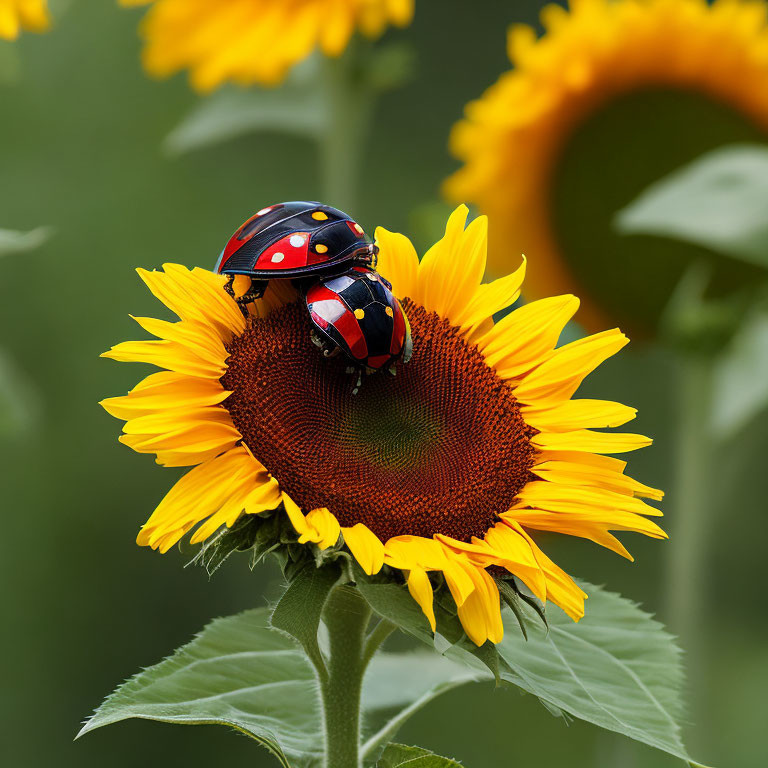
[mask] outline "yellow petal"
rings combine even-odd
[[[292,500],[288,494],[283,491],[281,494],[281,499],[287,514],[296,532],[302,536],[308,533],[311,529],[297,504]]]
[[[573,395],[585,377],[599,365],[617,352],[628,343],[627,337],[616,328],[571,343],[559,348],[545,361],[525,377],[515,390],[516,397],[523,403],[532,405],[547,402],[567,400]]]
[[[465,229],[465,223],[468,213],[467,206],[461,205],[453,212],[448,220],[444,237],[429,249],[419,264],[417,294],[413,298],[424,307],[455,324],[454,318],[458,316],[480,285],[485,269],[487,245],[487,217],[478,217]]]
[[[384,562],[384,546],[375,534],[364,525],[359,523],[351,527],[341,528],[345,544],[367,575],[374,575],[380,571]]]
[[[476,646],[481,646],[488,640],[494,643],[499,643],[503,638],[503,627],[499,594],[496,584],[484,568],[467,565],[465,570],[474,583],[475,589],[458,609],[458,616],[468,637]]]
[[[484,322],[492,318],[494,314],[503,310],[512,305],[519,297],[526,270],[526,261],[523,255],[523,261],[521,265],[515,272],[486,284],[480,285],[473,295],[455,315],[453,321],[467,336],[471,336],[474,331]]]
[[[252,488],[262,483],[264,477],[259,466],[243,448],[235,448],[190,470],[173,486],[160,503],[138,535],[137,542],[141,545],[147,545],[165,552],[196,524],[214,515],[236,495],[242,500]]]
[[[530,370],[551,355],[566,324],[578,309],[579,301],[574,295],[563,295],[529,303],[515,310],[493,326],[483,338],[478,341],[478,346],[483,353],[489,366],[495,368],[501,377],[507,379],[518,376]]]
[[[149,375],[127,395],[100,400],[100,405],[113,417],[124,420],[176,408],[182,409],[218,405],[230,395],[216,380],[195,378],[168,371],[162,371]]]
[[[635,418],[637,411],[633,408],[616,402],[588,399],[576,399],[548,406],[523,406],[522,410],[526,422],[540,430],[552,432],[565,432],[588,428],[618,427]]]
[[[388,231],[382,227],[378,227],[375,232],[375,238],[380,250],[378,257],[377,270],[392,284],[394,294],[401,299],[414,296],[417,289],[418,257],[414,247],[409,239],[401,234]]]
[[[223,357],[218,363],[207,362],[192,352],[185,346],[175,341],[131,341],[119,343],[100,356],[122,362],[139,362],[151,364],[161,368],[190,376],[219,380],[227,370]]]
[[[433,590],[429,579],[425,570],[416,566],[408,572],[407,584],[410,594],[419,605],[430,624],[432,631],[435,631],[436,625],[433,602]]]
[[[584,429],[561,433],[549,432],[540,432],[531,439],[531,443],[536,447],[545,450],[568,451],[580,451],[601,454],[623,453],[646,447],[652,443],[652,439],[644,436],[630,433],[602,433]]]
[[[577,462],[572,459],[559,459],[554,456],[538,463],[530,470],[543,480],[566,485],[579,485],[594,486],[621,493],[649,498],[660,501],[664,495],[662,491],[645,485],[615,469],[596,466]]]
[[[341,532],[340,526],[335,516],[326,508],[318,508],[310,511],[306,517],[307,523],[313,527],[316,532],[316,536],[311,540],[318,545],[319,549],[323,550],[333,546],[337,543]]]
[[[217,366],[221,366],[229,355],[219,336],[213,330],[212,326],[204,326],[197,323],[181,321],[174,323],[147,317],[130,316],[145,330],[158,338],[176,342],[185,347],[195,355]]]

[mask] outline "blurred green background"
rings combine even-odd
[[[0,437],[3,510],[2,604],[3,608],[0,760],[22,768],[157,765],[273,765],[271,757],[247,740],[218,727],[183,728],[131,721],[72,742],[81,722],[116,683],[162,658],[213,618],[263,603],[277,594],[281,576],[271,565],[249,572],[245,558],[232,560],[210,580],[201,568],[184,568],[190,552],[161,555],[133,544],[137,530],[178,474],[116,443],[119,425],[96,405],[100,398],[127,392],[143,371],[97,358],[112,343],[141,335],[127,314],[155,314],[159,308],[132,270],[172,261],[210,267],[230,232],[254,210],[275,201],[321,196],[315,151],[306,141],[272,133],[242,138],[174,159],[162,152],[162,141],[198,99],[182,77],[161,84],[145,78],[139,66],[138,16],[107,2],[72,1],[62,9],[50,34],[25,36],[12,47],[19,60],[18,78],[0,86],[0,227],[22,230],[50,224],[55,233],[41,249],[0,259],[2,348],[15,365],[32,426]],[[765,566],[768,418],[764,413],[720,451],[708,490],[717,519],[715,536],[708,542],[706,579],[696,586],[706,596],[707,616],[698,630],[706,653],[705,673],[691,681],[689,694],[705,727],[689,729],[693,754],[727,768],[761,768],[768,763],[765,692],[768,688],[768,604]],[[477,96],[506,68],[505,29],[511,21],[536,22],[539,2],[450,2],[419,2],[413,27],[391,36],[410,40],[417,53],[416,75],[405,87],[384,96],[377,107],[360,208],[353,214],[371,231],[376,224],[407,233],[420,219],[410,214],[436,200],[439,182],[456,166],[446,151],[447,132],[468,100]],[[401,734],[404,742],[421,744],[464,761],[467,767],[555,765],[640,768],[675,765],[676,761],[578,722],[567,727],[528,696],[476,686],[451,692],[414,718]],[[670,385],[675,363],[668,353],[638,343],[590,378],[588,392],[638,406],[637,431],[656,437],[656,446],[631,457],[632,474],[648,484],[670,488],[675,406]],[[583,541],[548,539],[543,545],[569,571],[623,593],[656,613],[664,603],[664,544],[637,537],[626,541],[638,560],[634,566]]]

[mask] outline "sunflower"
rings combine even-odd
[[[414,0],[255,0],[119,0],[125,6],[153,4],[143,21],[142,32],[146,44],[143,57],[146,70],[154,76],[163,77],[188,68],[193,86],[200,91],[210,91],[228,80],[245,86],[252,84],[275,85],[282,81],[289,69],[319,47],[326,56],[339,57],[357,28],[370,39],[380,36],[388,25],[406,26],[411,22]]]
[[[46,0],[0,0],[0,39],[13,40],[17,38],[21,29],[37,32],[45,31],[49,25],[49,16]]]
[[[389,279],[408,316],[414,341],[413,357],[393,375],[371,374],[355,396],[345,363],[323,357],[309,339],[310,326],[304,303],[275,280],[246,320],[224,289],[225,277],[168,263],[162,272],[138,270],[151,292],[180,318],[179,322],[134,318],[155,340],[123,342],[103,355],[116,360],[149,363],[165,369],[149,375],[127,395],[102,401],[109,414],[126,421],[120,441],[139,452],[155,454],[160,465],[191,468],[166,495],[138,535],[138,543],[165,552],[196,526],[190,542],[202,542],[245,515],[286,514],[302,544],[347,550],[367,574],[403,572],[409,590],[435,630],[433,587],[446,583],[468,637],[478,645],[502,640],[499,591],[494,577],[508,571],[542,601],[551,600],[576,621],[583,615],[585,594],[536,544],[536,531],[558,532],[589,539],[632,559],[611,531],[637,531],[659,539],[666,535],[648,516],[661,514],[640,497],[660,499],[663,494],[624,475],[625,462],[606,455],[645,447],[651,440],[634,434],[595,431],[629,422],[636,410],[614,402],[571,398],[586,375],[628,342],[616,328],[556,348],[558,337],[580,302],[569,294],[522,305],[495,323],[493,317],[517,300],[524,277],[525,262],[513,274],[482,284],[486,260],[487,220],[480,216],[465,228],[467,208],[462,205],[450,216],[444,236],[420,260],[407,237],[378,228],[379,270]]]
[[[603,327],[606,316],[643,332],[662,311],[673,287],[693,256],[671,241],[622,237],[612,229],[613,215],[649,184],[702,153],[726,143],[768,140],[768,27],[764,0],[607,0],[579,0],[569,8],[547,5],[540,15],[545,33],[539,38],[529,26],[513,25],[508,34],[508,53],[513,66],[479,100],[469,104],[451,136],[451,151],[465,163],[445,184],[448,198],[471,201],[491,217],[490,260],[494,269],[504,270],[510,248],[536,254],[526,287],[533,297],[574,290],[586,301],[580,316],[590,328]],[[720,265],[712,281],[715,286],[743,285],[753,272],[733,262]]]

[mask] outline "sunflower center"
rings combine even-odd
[[[529,439],[535,431],[526,425],[510,388],[488,367],[478,350],[471,346],[444,320],[408,300],[402,303],[412,325],[414,355],[407,365],[398,364],[396,377],[383,372],[364,377],[359,393],[352,395],[356,374],[348,374],[345,359],[325,359],[309,339],[310,323],[302,303],[287,304],[263,319],[254,319],[243,334],[231,342],[228,370],[221,382],[232,394],[224,403],[248,447],[303,510],[327,506],[345,527],[363,522],[384,541],[393,536],[410,534],[428,537],[438,533],[464,540],[484,535],[499,512],[506,511],[528,479],[534,453]]]

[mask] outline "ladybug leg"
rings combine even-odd
[[[251,303],[263,297],[267,285],[266,281],[252,281],[251,284],[247,291],[241,296],[236,299],[237,303],[246,304]]]
[[[247,305],[259,299],[263,296],[267,286],[267,281],[258,281],[252,280],[250,286],[242,296],[235,296],[233,287],[234,275],[231,275],[225,286],[225,290],[233,297],[245,317],[249,316]]]
[[[319,348],[323,353],[324,357],[329,358],[337,356],[341,351],[338,346],[332,346],[325,340],[318,335],[314,330],[310,330],[310,338],[313,344]]]
[[[353,387],[352,394],[354,395],[358,394],[359,391],[362,384],[362,370],[358,369],[357,381],[354,388]]]

